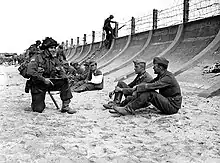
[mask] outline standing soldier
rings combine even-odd
[[[108,43],[108,48],[110,48],[111,42],[114,37],[115,39],[115,33],[112,27],[111,28],[111,23],[116,23],[114,24],[118,23],[116,21],[112,21],[112,20],[114,17],[115,16],[111,15],[106,19],[105,18],[103,29],[105,31],[106,35],[106,40]]]
[[[60,97],[62,101],[62,105],[61,112],[66,112],[70,114],[76,113],[76,111],[75,110],[70,108],[69,105],[71,97],[72,99],[72,94],[70,90],[68,82],[67,77],[61,64],[57,59],[55,56],[56,56],[56,48],[58,44],[56,43],[58,42],[53,39],[48,37],[43,41],[41,48],[43,50],[41,54],[40,55],[36,55],[32,57],[30,63],[28,64],[27,73],[30,77],[31,83],[31,92],[32,100],[31,107],[34,112],[37,112],[42,113],[45,108],[45,96],[47,91],[60,91]]]

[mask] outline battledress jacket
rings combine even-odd
[[[141,74],[138,74],[132,82],[127,85],[131,88],[123,88],[123,94],[131,94],[133,93],[133,89],[132,88],[137,85],[144,83],[148,83],[153,80],[152,76],[148,73],[145,71]]]
[[[45,79],[46,78],[67,78],[64,68],[63,69],[62,65],[57,58],[55,58],[48,56],[43,52],[43,54],[36,55],[32,57],[29,64],[28,65],[27,72],[29,76],[30,74],[32,82],[33,81],[36,80],[43,81],[44,83]]]
[[[163,96],[167,98],[172,104],[174,106],[177,108],[180,108],[181,106],[182,99],[180,86],[175,77],[171,72],[167,71],[166,70],[163,74],[159,75],[150,82],[145,85],[139,85],[137,88],[137,92],[144,92],[154,90],[159,90],[159,93]]]

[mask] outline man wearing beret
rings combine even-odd
[[[162,57],[155,57],[153,61],[153,65],[154,73],[157,74],[157,77],[153,79],[150,83],[139,85],[135,88],[136,91],[138,95],[137,98],[130,102],[124,107],[119,107],[115,106],[112,108],[114,109],[109,111],[110,113],[122,115],[134,114],[136,110],[143,107],[145,103],[149,103],[149,102],[162,112],[164,114],[168,114],[168,115],[177,113],[178,111],[181,107],[182,99],[180,87],[177,81],[172,73],[168,71],[167,70],[168,65],[169,61],[166,59]],[[159,89],[159,93],[155,91]]]
[[[124,106],[136,97],[135,86],[137,86],[137,85],[150,82],[153,78],[152,77],[149,73],[146,72],[146,62],[142,59],[133,60],[135,73],[138,75],[136,77],[131,83],[127,84],[125,82],[121,81],[118,82],[117,85],[113,91],[109,93],[109,97],[111,98],[114,94],[114,100],[109,102],[108,104],[104,104],[103,107],[106,109],[111,109],[113,105],[122,106]],[[124,100],[121,102],[123,94],[125,96],[125,100]]]
[[[56,47],[58,46],[57,41],[56,41],[50,37],[46,37],[42,44],[41,48],[42,52],[41,54],[33,56],[30,61],[27,68],[27,73],[30,77],[31,85],[31,92],[32,100],[31,107],[34,112],[37,112],[42,113],[45,108],[45,96],[47,91],[60,91],[60,97],[62,101],[62,105],[61,112],[66,112],[70,114],[76,113],[76,111],[75,110],[70,108],[69,105],[71,97],[72,99],[72,94],[70,89],[69,86],[67,77],[61,63],[60,63],[56,57]]]
[[[98,69],[97,68],[97,62],[93,61],[90,61],[89,64],[89,71],[86,79],[82,85],[75,89],[72,90],[75,92],[80,93],[86,91],[99,90],[103,89],[104,82],[104,78],[102,72]]]

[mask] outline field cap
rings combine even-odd
[[[137,59],[132,62],[136,65],[137,64],[146,64],[146,61],[142,59]]]
[[[165,68],[167,68],[169,63],[169,62],[166,58],[162,57],[155,57],[153,60],[153,64],[158,64],[164,67]]]

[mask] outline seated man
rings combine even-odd
[[[71,89],[70,91],[68,80],[63,67],[56,57],[56,48],[58,44],[57,43],[54,39],[47,37],[43,42],[41,47],[42,51],[42,53],[38,55],[33,56],[28,64],[27,69],[27,73],[30,77],[31,87],[31,92],[32,100],[31,107],[34,112],[37,112],[42,113],[45,108],[45,96],[47,91],[60,91],[60,97],[62,101],[62,105],[61,112],[66,112],[70,114],[76,113],[76,110],[69,108],[69,104],[72,97]]]
[[[153,65],[154,73],[157,74],[157,77],[153,79],[150,83],[143,84],[136,86],[136,91],[138,95],[135,99],[131,101],[124,107],[119,107],[115,106],[114,105],[113,110],[108,111],[111,113],[114,113],[122,115],[134,114],[135,110],[144,107],[145,104],[150,102],[153,105],[158,109],[164,114],[168,114],[168,115],[177,113],[178,111],[181,107],[182,99],[180,87],[177,81],[172,73],[168,71],[167,70],[168,65],[169,61],[162,57],[155,57],[153,61]],[[155,90],[159,90],[159,94],[157,91]]]
[[[141,59],[136,59],[138,60],[133,61],[134,65],[134,69],[136,74],[137,74],[136,78],[129,84],[128,85],[125,83],[121,81],[120,80],[115,88],[115,90],[109,93],[109,97],[111,98],[113,94],[115,94],[114,99],[115,100],[111,101],[107,104],[105,104],[103,105],[105,109],[112,109],[110,108],[114,105],[122,106],[126,105],[129,101],[133,99],[134,96],[131,95],[133,95],[135,86],[142,83],[146,83],[150,82],[153,78],[152,77],[149,73],[147,73],[145,69],[146,69],[146,63],[145,61]],[[123,94],[125,96],[125,100],[121,102]]]
[[[84,84],[86,79],[88,75],[89,69],[89,62],[85,62],[84,65],[84,70],[78,63],[74,63],[73,66],[74,66],[76,70],[74,76],[71,77],[70,82],[71,89],[73,90],[77,88],[83,84]]]
[[[103,75],[101,71],[97,69],[97,63],[94,61],[90,61],[89,70],[88,76],[87,77],[84,83],[85,84],[83,84],[77,88],[72,91],[77,92],[78,92],[78,93],[86,91],[99,90],[103,89],[104,80]]]

